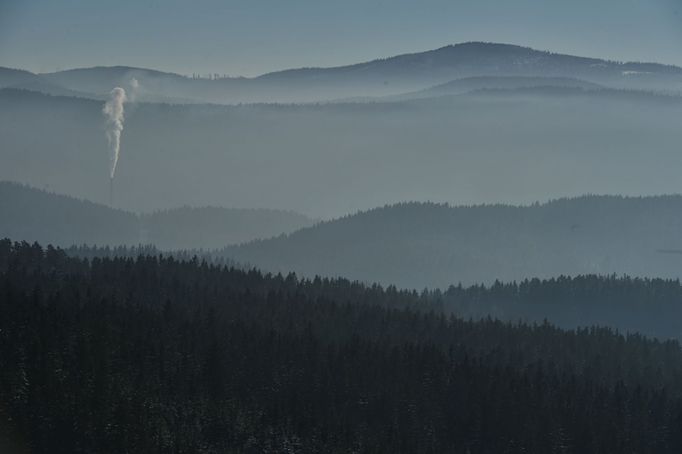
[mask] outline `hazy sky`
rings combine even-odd
[[[255,75],[272,70],[304,66],[330,66],[431,49],[462,41],[491,41],[519,44],[547,50],[621,60],[647,60],[682,65],[682,0],[255,0],[0,0],[0,65],[42,71],[99,65],[124,65],[148,67],[188,74],[195,72],[237,75]]]

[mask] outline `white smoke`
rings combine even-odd
[[[138,92],[140,88],[140,84],[138,80],[134,77],[129,81],[130,89],[127,93],[127,97],[128,101],[133,103],[136,101],[137,95]]]
[[[106,136],[109,146],[110,178],[113,180],[118,160],[120,148],[120,139],[123,128],[124,118],[124,104],[127,100],[126,93],[123,88],[117,87],[110,92],[110,99],[106,101],[102,111],[106,118]]]

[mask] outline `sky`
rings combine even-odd
[[[524,45],[544,50],[617,60],[654,61],[682,66],[682,0],[227,0],[0,0],[0,65],[43,72],[80,67],[124,65],[151,68],[188,75],[195,73],[253,76],[275,70],[295,67],[343,65],[406,53],[428,50],[465,41],[486,41]]]

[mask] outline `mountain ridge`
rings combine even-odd
[[[323,67],[313,66],[309,67],[293,68],[269,72],[256,77],[254,79],[298,71],[310,71],[345,70],[353,68],[360,68],[374,64],[391,63],[401,61],[408,61],[455,51],[461,49],[467,49],[484,50],[488,52],[512,51],[518,55],[522,55],[529,52],[538,55],[553,57],[577,59],[585,63],[598,64],[604,63],[630,69],[665,69],[677,73],[682,73],[682,67],[664,63],[627,61],[623,62],[603,58],[585,57],[572,54],[559,53],[546,50],[540,50],[530,47],[504,43],[476,41],[446,45],[436,49],[395,55],[383,58],[378,58],[362,62],[346,65]]]
[[[66,89],[102,96],[114,86],[126,86],[135,77],[143,89],[140,95],[152,99],[178,98],[202,102],[235,103],[246,102],[313,102],[353,96],[393,95],[426,89],[432,86],[467,77],[501,76],[558,77],[583,79],[587,82],[608,85],[614,88],[625,88],[682,91],[682,68],[661,63],[635,62],[623,62],[551,52],[510,44],[475,42],[447,45],[433,50],[403,54],[340,66],[291,68],[273,71],[253,77],[193,78],[175,73],[128,66],[98,66],[38,74],[28,73],[21,77],[35,78],[57,84]]]
[[[652,69],[666,69],[678,73],[682,73],[682,67],[675,65],[658,62],[634,61],[619,61],[596,57],[585,57],[570,53],[564,53],[507,43],[479,41],[468,41],[459,43],[450,44],[433,49],[414,52],[397,54],[349,64],[328,66],[307,66],[287,68],[279,70],[275,70],[251,77],[243,76],[237,76],[221,77],[215,80],[228,80],[243,79],[252,80],[279,74],[297,71],[328,70],[353,68],[378,63],[415,59],[419,57],[452,51],[461,48],[473,48],[491,51],[510,50],[517,52],[530,52],[555,57],[568,57],[592,63],[606,63],[627,68]],[[175,76],[192,80],[192,78],[177,72],[157,70],[152,68],[122,65],[93,65],[95,66],[76,67],[58,71],[34,72],[19,68],[0,66],[0,70],[11,70],[41,76],[83,71],[115,70],[124,72],[131,71],[143,71],[158,75]],[[196,79],[200,80],[211,80],[209,79]]]
[[[417,202],[388,205],[312,226],[283,236],[224,248],[220,253],[227,258],[271,271],[294,271],[306,277],[318,274],[331,277],[339,276],[408,288],[443,288],[456,283],[473,284],[484,282],[521,280],[532,276],[541,278],[559,275],[618,274],[680,278],[680,260],[674,256],[662,254],[660,250],[678,250],[682,241],[678,233],[682,225],[682,195],[633,197],[588,195],[574,198],[561,198],[544,203],[518,206],[502,204],[463,206]]]
[[[32,242],[49,240],[57,245],[68,246],[79,244],[90,244],[116,246],[121,245],[153,244],[161,250],[180,249],[208,249],[222,247],[227,243],[244,242],[259,236],[270,237],[314,223],[313,219],[289,210],[234,208],[207,206],[194,207],[186,206],[144,213],[135,213],[69,195],[64,195],[14,182],[0,181],[0,212],[4,213],[0,221],[0,237],[11,237]]]

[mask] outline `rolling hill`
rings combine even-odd
[[[458,79],[407,95],[418,96],[439,96],[446,95],[461,94],[473,91],[490,89],[499,90],[508,90],[543,87],[576,88],[587,90],[591,90],[604,89],[601,85],[573,78],[559,77],[528,77],[518,76],[496,77],[486,76],[488,77],[473,77]]]
[[[137,244],[139,240],[139,218],[134,214],[84,200],[55,194],[47,191],[9,182],[0,182],[0,236],[31,242],[50,242],[55,245],[68,246],[75,244],[95,244],[104,245]]]
[[[7,237],[16,240],[47,242],[57,245],[66,246],[83,244],[98,245],[125,245],[152,244],[161,250],[180,249],[209,249],[260,238],[266,238],[295,230],[313,223],[311,219],[296,213],[278,210],[252,209],[231,209],[212,207],[184,207],[138,215],[106,206],[9,182],[0,182],[0,238]]]
[[[371,210],[324,223],[276,238],[226,248],[221,252],[228,258],[274,271],[294,271],[305,276],[342,276],[367,282],[377,282],[411,288],[437,287],[444,288],[452,284],[519,280],[527,278],[566,275],[626,273],[633,276],[682,277],[682,196],[641,197],[585,196],[529,206],[489,205],[452,207],[444,204],[406,203]]]
[[[608,90],[605,86],[574,78],[556,77],[497,76],[482,76],[480,77],[469,77],[453,80],[446,83],[433,86],[422,90],[394,95],[366,97],[355,97],[336,100],[336,102],[392,102],[407,101],[415,99],[432,98],[455,95],[459,95],[489,90],[493,91],[512,90],[548,89],[583,90],[589,91],[600,90]]]
[[[39,79],[41,77],[28,71],[10,68],[0,67],[0,88],[9,87],[19,84],[22,84]]]
[[[619,62],[552,53],[508,44],[469,42],[418,53],[407,54],[344,66],[325,68],[301,68],[278,71],[251,78],[239,77],[195,78],[149,69],[120,66],[84,68],[41,74],[34,74],[7,69],[0,69],[0,86],[33,89],[51,94],[60,94],[58,88],[76,93],[86,93],[95,98],[103,97],[115,86],[130,87],[133,78],[140,83],[139,100],[155,102],[193,103],[312,102],[352,97],[394,95],[428,89],[433,86],[448,83],[456,79],[490,77],[531,77],[577,79],[616,88],[659,90],[678,92],[682,89],[682,68],[652,63]]]
[[[386,93],[396,94],[411,89],[425,89],[430,86],[449,82],[455,79],[489,76],[507,76],[577,78],[588,82],[607,85],[615,88],[682,89],[682,68],[650,63],[619,62],[552,53],[514,45],[478,42],[468,42],[419,53],[399,55],[394,57],[346,66],[329,68],[305,68],[269,73],[254,80],[273,82],[294,87],[303,86],[310,90],[322,86],[354,88],[365,91],[354,95],[364,95]]]

